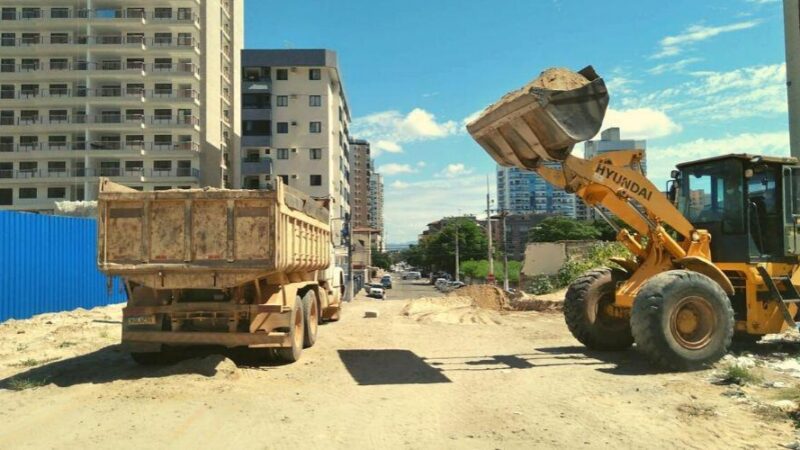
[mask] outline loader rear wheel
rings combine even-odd
[[[672,270],[654,276],[644,284],[635,298],[631,316],[632,331],[638,349],[657,365],[672,370],[691,370],[701,368],[716,361],[726,354],[731,342],[734,330],[734,314],[729,298],[719,285],[710,278],[700,273],[683,270]]]
[[[615,297],[616,283],[625,279],[625,272],[608,268],[600,268],[589,271],[574,281],[569,287],[566,294],[564,305],[565,320],[569,329],[575,338],[590,349],[608,351],[623,350],[629,348],[633,343],[629,320],[625,317],[611,314]]]
[[[304,338],[303,347],[306,348],[312,347],[315,343],[317,339],[318,327],[320,320],[319,303],[318,305],[316,293],[312,290],[308,290],[302,298],[302,304],[303,308],[305,325],[304,330]]]
[[[277,349],[277,354],[280,359],[286,362],[292,363],[299,360],[302,352],[304,342],[305,314],[302,305],[302,298],[297,295],[294,305],[290,314],[291,322],[289,327],[290,347],[282,347]]]

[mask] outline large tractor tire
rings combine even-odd
[[[631,314],[632,332],[638,349],[653,362],[662,367],[672,370],[692,370],[704,367],[718,360],[727,353],[734,331],[734,313],[729,298],[719,285],[710,278],[700,273],[684,270],[672,270],[654,276],[643,285],[635,299]]]
[[[316,293],[314,290],[309,290],[302,296],[302,304],[303,308],[305,325],[304,330],[304,338],[303,347],[306,348],[312,347],[315,343],[317,339],[317,335],[321,316]]]
[[[301,297],[297,296],[290,314],[291,318],[289,328],[289,334],[291,346],[287,347],[278,348],[276,352],[278,357],[285,362],[292,363],[299,360],[304,346],[305,322],[305,313],[302,305],[303,301]]]
[[[626,278],[625,272],[608,268],[600,268],[589,271],[571,283],[566,294],[564,306],[564,315],[568,328],[576,339],[589,348],[594,350],[613,351],[628,349],[634,342],[631,332],[629,319],[610,315],[608,309],[614,304],[616,284]]]

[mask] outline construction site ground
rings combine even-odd
[[[0,448],[504,448],[774,448],[796,440],[791,420],[758,412],[752,402],[730,392],[739,389],[768,400],[779,390],[760,386],[770,381],[791,387],[798,380],[787,373],[767,371],[758,386],[741,388],[710,383],[714,370],[686,373],[663,373],[655,370],[633,350],[615,353],[591,353],[571,337],[559,312],[512,312],[476,307],[460,296],[408,302],[413,298],[442,296],[427,284],[396,281],[385,302],[360,297],[346,306],[341,322],[321,326],[318,345],[305,351],[299,364],[284,365],[276,362],[255,366],[205,352],[167,367],[137,367],[119,347],[121,306],[54,314],[0,324]],[[367,310],[378,312],[378,318],[364,318]]]

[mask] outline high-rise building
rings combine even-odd
[[[263,187],[274,177],[279,177],[285,183],[329,204],[337,266],[346,266],[347,248],[342,235],[350,209],[350,178],[349,135],[350,113],[335,52],[323,49],[267,49],[242,51],[242,161],[243,187]]]
[[[584,146],[584,159],[591,159],[604,153],[622,150],[641,150],[645,151],[640,170],[646,175],[647,171],[646,156],[646,140],[621,139],[621,134],[620,129],[616,127],[612,127],[602,131],[600,140],[585,141]],[[599,219],[592,208],[579,201],[577,218],[584,220],[594,220]]]
[[[351,207],[351,214],[352,226],[358,228],[366,228],[371,227],[370,214],[370,180],[372,176],[373,162],[370,156],[370,144],[366,140],[354,139],[350,139]]]
[[[10,1],[0,0],[0,207],[4,209],[50,211],[57,200],[91,200],[96,198],[98,177],[107,176],[139,190],[157,190],[180,187],[221,186],[238,181],[238,163],[239,111],[239,51],[243,44],[243,0],[185,0],[121,2],[117,0]]]
[[[383,215],[384,189],[382,177],[380,173],[372,172],[370,179],[369,210],[369,227],[378,230],[383,242],[386,240]],[[383,245],[381,244],[379,248],[383,251]],[[370,163],[374,166],[374,162]]]
[[[539,214],[562,215],[576,217],[576,197],[551,185],[535,172],[526,171],[515,167],[507,167],[497,166],[497,187],[498,209],[512,214]],[[561,166],[557,163],[545,163],[546,166],[556,168]]]

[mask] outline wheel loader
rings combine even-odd
[[[642,173],[643,149],[634,149],[603,153],[589,160],[571,154],[575,144],[593,138],[600,129],[610,97],[604,82],[590,66],[577,73],[582,77],[581,86],[563,90],[531,85],[503,97],[466,126],[469,132],[498,164],[536,172],[546,181],[576,195],[617,231],[617,238],[629,251],[630,257],[613,259],[608,267],[591,270],[568,286],[564,307],[565,321],[575,338],[593,350],[623,350],[634,344],[649,359],[668,370],[691,370],[710,365],[725,355],[733,339],[758,340],[761,336],[794,327],[800,301],[798,259],[800,252],[800,162],[796,159],[745,154],[732,154],[677,164],[663,192]],[[621,220],[626,226],[619,226],[609,213]]]

